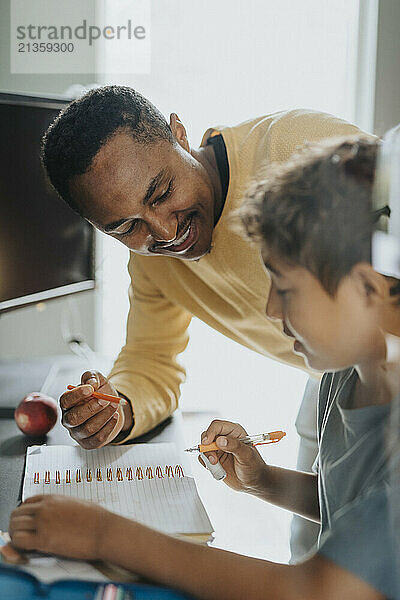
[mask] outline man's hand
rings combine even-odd
[[[263,460],[256,448],[244,444],[239,441],[240,438],[247,436],[247,434],[243,427],[238,424],[227,421],[218,420],[214,420],[202,435],[201,440],[201,444],[210,444],[214,442],[220,447],[221,451],[206,453],[209,459],[214,465],[218,460],[225,470],[228,476],[223,480],[228,486],[237,491],[243,491],[257,495],[263,495],[268,479],[268,466]],[[202,462],[201,457],[198,458]]]
[[[81,385],[63,394],[60,398],[60,404],[62,411],[62,424],[68,429],[71,436],[82,447],[86,449],[92,449],[101,447],[111,442],[122,432],[127,431],[132,427],[133,421],[130,403],[122,397],[119,404],[92,397],[93,391],[99,391],[105,394],[120,397],[115,389],[102,374],[96,371],[86,371],[81,378]]]
[[[62,555],[66,557],[93,560],[100,558],[100,551],[103,544],[101,538],[106,520],[116,516],[94,503],[79,501],[72,498],[55,495],[32,496],[12,512],[10,521],[9,530],[12,546],[20,550],[35,550]]]

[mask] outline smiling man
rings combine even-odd
[[[69,105],[50,127],[43,140],[42,160],[51,182],[62,198],[100,230],[119,240],[132,251],[129,268],[132,283],[130,293],[131,306],[127,326],[127,339],[108,378],[96,372],[83,373],[82,385],[62,396],[63,423],[80,446],[90,449],[112,442],[123,442],[145,433],[171,414],[177,408],[180,386],[186,373],[176,359],[188,343],[187,329],[193,315],[233,340],[255,351],[283,362],[304,368],[303,360],[293,352],[292,344],[282,332],[280,324],[265,321],[265,299],[269,294],[270,282],[256,248],[234,231],[231,215],[237,209],[250,182],[262,176],[270,163],[286,161],[303,142],[360,132],[356,127],[329,115],[303,110],[292,110],[254,119],[230,128],[211,128],[205,134],[199,149],[191,148],[183,125],[175,113],[171,115],[169,124],[151,103],[130,87],[111,86],[93,90]],[[94,388],[122,396],[120,408],[94,399],[82,403],[82,399],[90,397]]]
[[[74,202],[80,210],[97,228],[123,242],[130,250],[143,255],[159,255],[183,258],[188,260],[199,259],[210,250],[214,224],[222,208],[222,193],[211,145],[195,155],[191,156],[183,128],[174,114],[171,124],[183,145],[174,143],[173,135],[165,122],[165,140],[160,139],[156,147],[148,142],[135,142],[131,132],[122,130],[116,133],[103,145],[94,158],[89,170],[72,178],[70,186]],[[99,194],[103,198],[99,204]]]

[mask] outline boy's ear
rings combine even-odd
[[[386,280],[382,275],[375,271],[373,267],[368,263],[357,263],[352,269],[350,274],[354,281],[360,294],[362,295],[369,304],[382,304],[385,300],[389,292]]]
[[[171,113],[170,118],[170,126],[174,137],[179,144],[182,148],[189,152],[190,150],[189,142],[187,136],[186,130],[183,124],[176,113]]]

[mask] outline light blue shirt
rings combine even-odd
[[[399,488],[393,477],[400,450],[388,444],[388,433],[392,404],[367,406],[360,408],[351,408],[352,391],[359,375],[353,368],[342,372],[325,374],[321,382],[318,415],[319,452],[315,467],[319,477],[319,494],[321,518],[321,529],[319,541],[319,553],[365,581],[388,598],[400,600],[399,565],[396,544],[400,539],[400,532],[395,526],[396,512],[393,507],[400,511],[400,497]]]

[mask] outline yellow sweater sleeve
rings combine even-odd
[[[111,383],[131,401],[134,418],[134,427],[122,441],[123,442],[136,437],[150,430],[167,417],[177,408],[180,384],[184,381],[185,371],[175,358],[186,348],[189,339],[187,330],[192,315],[167,299],[151,281],[145,273],[143,263],[152,259],[132,255],[129,264],[129,272],[131,277],[130,296],[130,309],[128,319],[126,344],[122,349],[109,376]]]

